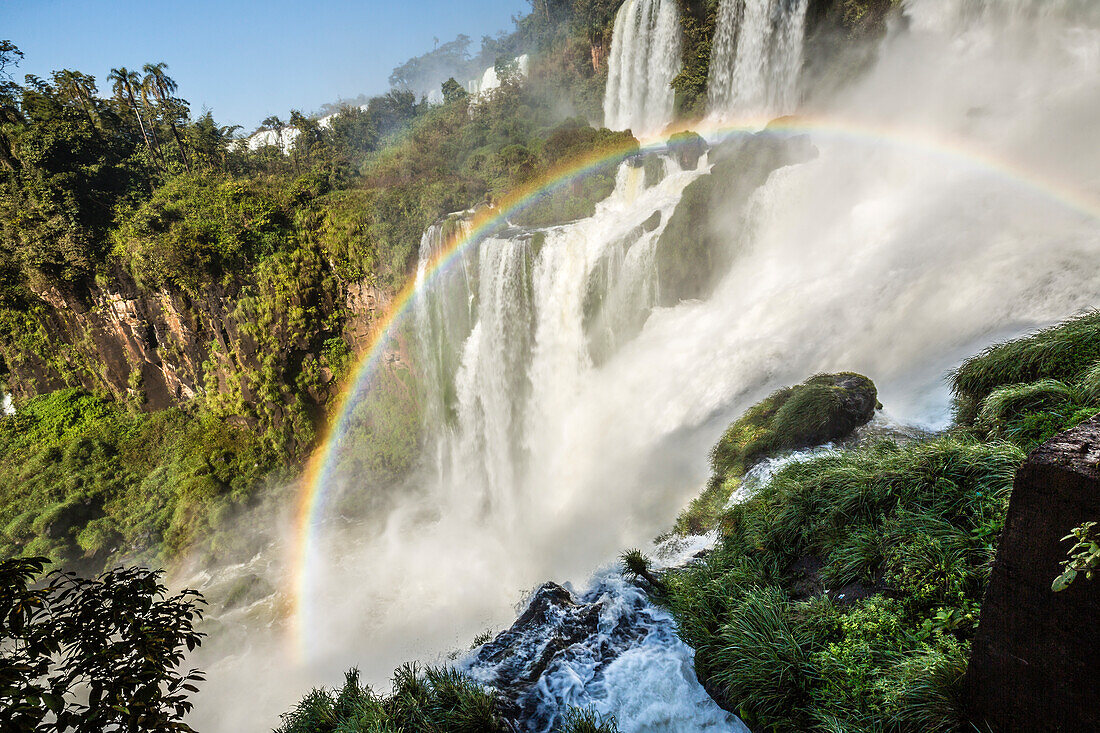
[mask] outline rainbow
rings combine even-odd
[[[506,196],[493,207],[475,211],[466,230],[450,239],[428,264],[421,263],[423,276],[409,281],[393,299],[387,313],[376,326],[374,334],[345,381],[326,432],[308,464],[301,481],[295,515],[291,565],[293,588],[292,641],[299,659],[309,659],[309,631],[313,626],[315,568],[320,559],[317,544],[340,441],[348,430],[357,396],[366,390],[381,361],[384,348],[419,293],[431,287],[438,274],[446,269],[465,249],[545,195],[605,165],[638,153],[665,148],[669,134],[692,129],[713,143],[739,134],[768,133],[808,133],[849,143],[887,145],[965,165],[994,176],[1092,219],[1100,220],[1100,201],[1077,189],[1011,161],[999,157],[963,139],[952,138],[915,129],[868,124],[839,118],[798,116],[776,119],[765,118],[699,122],[665,130],[660,136],[643,139],[637,148],[632,143],[573,160]]]

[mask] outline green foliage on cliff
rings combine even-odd
[[[953,730],[961,721],[956,696],[1003,518],[1014,474],[1023,454],[1010,445],[947,437],[903,447],[887,442],[816,458],[783,468],[759,494],[725,512],[720,548],[700,563],[662,577],[683,638],[696,648],[696,669],[702,680],[740,713],[751,727],[777,731],[890,730]],[[833,590],[822,595],[821,584]]]
[[[701,118],[706,114],[707,88],[712,46],[717,23],[719,0],[678,0],[683,37],[681,70],[672,81],[672,86],[675,91],[675,103],[677,116],[689,119]]]
[[[712,474],[706,490],[677,519],[677,531],[698,533],[711,529],[747,470],[761,460],[784,452],[813,446],[845,438],[857,427],[870,419],[877,405],[877,389],[870,379],[853,372],[831,375],[818,375],[801,384],[781,389],[754,405],[729,427],[712,450],[710,457]]]
[[[700,516],[699,504],[712,508],[721,536],[717,549],[699,562],[660,577],[683,639],[696,648],[696,669],[701,680],[755,729],[782,731],[956,731],[968,726],[961,702],[961,684],[1014,478],[1027,450],[1100,412],[1100,318],[1089,312],[1046,330],[990,348],[965,362],[952,377],[960,423],[942,436],[902,445],[886,441],[828,453],[783,467],[758,493],[731,508],[714,499],[716,479],[684,516]],[[780,413],[773,397],[754,407],[728,430],[714,451],[715,476],[740,476],[746,452],[758,437],[761,417]]]
[[[73,388],[37,397],[21,405],[17,415],[0,418],[0,557],[45,555],[55,562],[95,569],[122,554],[136,554],[150,560],[166,559],[202,540],[214,541],[209,550],[218,551],[216,529],[237,510],[248,505],[260,480],[277,462],[253,432],[204,413],[190,414],[177,408],[145,415]]]

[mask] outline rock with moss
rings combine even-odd
[[[695,170],[700,159],[707,150],[707,144],[703,137],[692,131],[684,131],[671,135],[668,141],[669,156],[684,170]]]
[[[733,492],[739,487],[744,474],[758,462],[785,452],[817,446],[846,439],[859,427],[869,422],[879,405],[876,386],[868,377],[854,373],[819,374],[800,384],[780,389],[750,408],[728,428],[711,452],[712,475],[705,490],[678,518],[676,530],[682,533],[700,533],[713,528]]]
[[[712,170],[687,186],[656,246],[656,259],[661,305],[670,307],[683,300],[707,297],[734,259],[739,232],[750,197],[777,168],[811,159],[817,153],[804,137],[767,132],[728,139],[710,151]]]
[[[752,407],[727,430],[713,450],[711,458],[714,475],[723,477],[731,473],[742,474],[759,461],[785,451],[802,449],[841,440],[871,419],[878,404],[876,387],[870,379],[857,373],[818,374],[801,384],[779,390]]]

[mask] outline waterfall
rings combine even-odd
[[[673,119],[674,93],[670,85],[681,66],[681,35],[677,0],[626,0],[615,16],[611,51],[608,60],[608,74],[604,104],[605,127],[617,130],[631,129],[635,134],[658,132]]]
[[[633,334],[656,301],[657,287],[652,268],[653,250],[683,187],[704,170],[684,172],[664,157],[665,176],[655,187],[644,188],[644,170],[623,162],[618,171],[615,190],[593,218],[539,230],[505,229],[468,248],[417,303],[417,329],[426,386],[426,432],[436,437],[431,452],[437,477],[445,484],[463,487],[464,497],[480,510],[512,514],[521,509],[518,497],[529,482],[530,460],[546,448],[547,428],[569,410],[585,372]],[[431,227],[422,238],[420,257],[422,269],[446,243],[445,227],[468,227],[460,217]],[[659,221],[656,226],[643,227],[647,219]]]
[[[712,114],[720,116],[747,115],[775,115],[790,112],[797,103],[797,84],[802,62],[802,50],[807,0],[721,0],[709,69],[708,104]]]
[[[905,423],[943,427],[951,412],[944,373],[984,347],[1099,304],[1100,245],[1095,208],[1073,202],[1100,200],[1100,73],[1100,21],[1092,1],[1065,15],[1041,11],[1025,32],[1004,33],[992,22],[960,28],[957,10],[971,0],[911,0],[909,33],[887,38],[877,61],[832,104],[838,116],[927,133],[912,139],[810,132],[817,158],[771,172],[736,222],[720,204],[707,209],[712,230],[733,253],[707,297],[655,308],[654,246],[687,186],[709,170],[677,171],[647,189],[641,169],[622,166],[614,193],[587,219],[541,230],[502,229],[467,248],[427,284],[402,332],[418,362],[428,431],[424,469],[368,516],[329,516],[314,537],[320,562],[310,568],[314,617],[308,632],[309,664],[289,654],[280,626],[252,620],[219,665],[198,664],[209,672],[193,725],[204,731],[267,729],[312,686],[339,684],[344,670],[355,664],[378,690],[402,661],[445,663],[481,631],[506,629],[515,619],[512,605],[546,580],[580,585],[626,547],[641,546],[667,528],[707,479],[707,452],[733,418],[770,391],[818,372],[854,370],[874,378],[885,407]],[[466,218],[458,215],[424,233],[421,262],[432,262]],[[625,664],[614,670],[639,699],[651,693],[654,676]],[[698,730],[690,723],[653,726],[627,715],[624,733]],[[370,499],[386,490],[351,474],[343,478],[357,494]],[[931,150],[920,141],[942,138],[967,143]],[[273,587],[288,587],[286,577],[271,573]],[[998,13],[994,0],[982,0],[983,12]]]

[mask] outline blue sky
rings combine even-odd
[[[162,0],[0,0],[0,39],[11,39],[26,56],[14,75],[18,82],[26,72],[46,77],[55,69],[68,68],[95,75],[101,92],[107,94],[106,77],[111,67],[122,66],[139,69],[144,62],[164,61],[195,114],[209,106],[219,124],[241,124],[250,130],[270,113],[285,118],[291,107],[310,112],[329,101],[385,91],[390,70],[406,59],[432,49],[435,37],[444,42],[463,32],[478,42],[481,36],[512,28],[511,16],[528,11],[527,0],[297,0],[265,0],[261,2],[238,0],[166,2]]]

